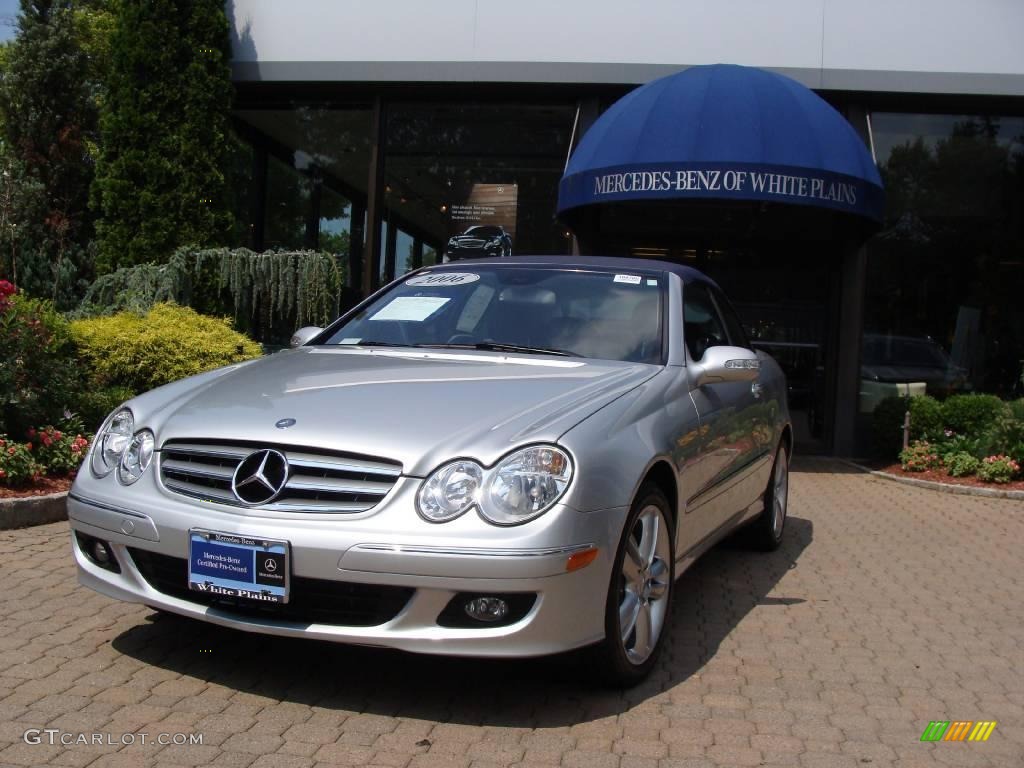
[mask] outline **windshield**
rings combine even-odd
[[[487,237],[496,237],[502,235],[503,231],[500,227],[490,226],[476,226],[468,228],[463,234],[464,236]]]
[[[583,271],[556,267],[477,265],[458,269],[432,270],[407,278],[332,331],[327,344],[362,346],[398,346],[485,349],[541,354],[555,354],[655,364],[662,363],[662,296],[665,282],[662,274],[641,272],[621,273],[598,269]]]
[[[920,367],[945,369],[951,364],[946,353],[939,345],[927,338],[913,338],[892,336],[866,335],[863,350],[863,365],[872,365]]]

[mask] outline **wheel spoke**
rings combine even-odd
[[[624,560],[624,568],[628,565],[633,566],[638,572],[643,570],[646,567],[647,563],[632,536],[627,539],[627,544],[626,551],[628,556],[628,560]]]
[[[650,509],[641,516],[642,530],[639,552],[642,559],[642,567],[647,568],[652,564],[657,552],[657,547],[660,530],[660,516],[656,510]]]
[[[641,611],[641,602],[635,593],[627,590],[619,608],[619,622],[622,641],[625,646],[637,623],[638,616]]]
[[[649,656],[652,648],[653,638],[651,610],[648,603],[642,603],[635,624],[635,640],[632,651],[638,658],[645,659]]]

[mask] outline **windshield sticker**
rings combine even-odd
[[[450,301],[450,298],[438,297],[397,297],[368,319],[374,321],[409,321],[420,322],[425,320]]]
[[[406,281],[404,285],[413,286],[429,286],[433,287],[462,285],[478,281],[480,278],[480,274],[461,272],[434,272],[415,276]]]
[[[618,283],[622,283],[634,285],[639,285],[641,282],[641,275],[615,274],[613,282]]]
[[[646,285],[649,286],[656,286],[659,284],[658,283],[657,279],[647,279],[646,281]]]
[[[357,345],[361,341],[361,337],[348,337],[340,340],[339,344]]]

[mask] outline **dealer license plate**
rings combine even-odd
[[[287,603],[289,593],[289,542],[200,530],[190,530],[189,589],[211,595],[246,599],[255,602]]]

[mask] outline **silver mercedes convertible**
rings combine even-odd
[[[620,684],[635,684],[654,666],[669,623],[674,581],[709,547],[736,530],[757,549],[774,549],[784,536],[791,437],[784,376],[771,357],[752,349],[734,310],[717,285],[695,269],[659,261],[561,256],[469,260],[415,271],[382,289],[327,328],[301,328],[288,350],[179,381],[141,395],[119,407],[103,424],[67,501],[80,583],[108,596],[242,630],[450,655],[524,657],[590,647],[605,678]]]

